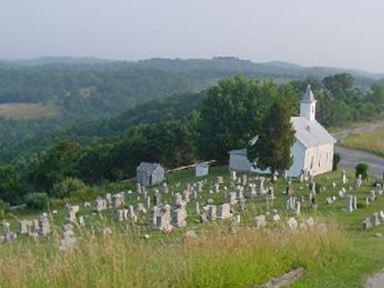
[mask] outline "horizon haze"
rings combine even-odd
[[[214,0],[208,1],[167,0],[163,1],[138,0],[128,1],[118,0],[104,1],[98,0],[64,1],[37,0],[35,1],[20,0],[16,1],[3,1],[0,11],[0,37],[4,40],[0,48],[0,59],[21,59],[45,57],[94,57],[115,60],[136,60],[152,58],[211,58],[217,56],[233,56],[257,62],[280,61],[294,63],[305,66],[323,66],[358,69],[374,72],[384,72],[384,59],[381,54],[384,49],[384,33],[381,28],[381,20],[384,16],[384,2],[377,0],[360,1],[356,0],[349,1],[345,0],[333,1],[300,0],[286,1],[281,0],[263,1],[240,0],[235,2]]]

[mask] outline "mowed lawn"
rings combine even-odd
[[[351,148],[357,149],[377,154],[377,155],[384,156],[384,128],[380,128],[375,130],[371,131],[362,132],[357,134],[353,134],[349,135],[341,141],[341,144],[346,147]]]
[[[47,118],[57,116],[58,112],[57,108],[39,103],[7,103],[5,104],[0,104],[0,116],[12,118],[16,119],[25,118],[29,119],[38,118]]]

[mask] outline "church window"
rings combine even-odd
[[[311,169],[313,169],[314,159],[313,155],[311,158],[310,170]]]

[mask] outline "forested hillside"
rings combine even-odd
[[[36,192],[48,193],[50,197],[58,197],[55,187],[70,178],[93,186],[104,181],[117,181],[132,177],[139,161],[157,161],[170,168],[200,160],[214,159],[225,163],[228,150],[245,147],[251,137],[262,130],[261,120],[270,107],[277,101],[281,101],[297,114],[299,100],[307,84],[311,84],[318,101],[317,119],[327,127],[344,125],[356,121],[375,119],[382,113],[384,106],[384,87],[376,79],[344,73],[320,75],[330,70],[325,68],[311,69],[284,63],[257,64],[232,58],[217,58],[212,60],[166,60],[158,59],[135,62],[105,62],[74,64],[72,59],[69,64],[56,63],[49,59],[49,64],[24,63],[6,63],[0,69],[0,103],[40,103],[57,109],[57,114],[39,118],[3,117],[0,122],[0,198],[13,204],[22,203],[26,194]],[[267,80],[268,76],[277,80]]]
[[[206,90],[195,94],[174,95],[161,102],[155,101],[140,105],[114,118],[80,123],[49,133],[42,129],[40,138],[32,137],[27,142],[14,146],[2,146],[3,160],[9,164],[0,166],[0,198],[13,204],[22,203],[26,194],[41,191],[55,198],[68,197],[72,195],[60,196],[55,187],[61,183],[68,185],[74,185],[80,181],[81,185],[97,185],[104,181],[118,181],[133,177],[136,166],[142,161],[153,161],[162,163],[166,167],[171,168],[201,160],[215,159],[222,163],[227,161],[229,150],[247,146],[253,136],[263,131],[262,120],[271,106],[279,101],[292,112],[297,113],[298,104],[307,83],[311,83],[319,103],[318,120],[327,126],[336,125],[379,117],[384,105],[384,88],[376,84],[367,92],[358,89],[354,84],[354,79],[348,74],[338,74],[319,81],[312,79],[298,80],[285,84],[242,77],[222,81]],[[89,189],[85,189],[83,193],[91,193]],[[10,154],[12,159],[6,159]]]

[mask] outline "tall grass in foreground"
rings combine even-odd
[[[122,233],[117,233],[107,237],[96,237],[84,236],[77,248],[69,252],[60,252],[55,241],[40,243],[22,241],[9,246],[0,245],[0,287],[202,287],[248,287],[252,284],[265,283],[270,277],[277,276],[300,265],[307,268],[309,273],[316,268],[341,258],[347,248],[347,235],[333,224],[326,229],[316,228],[312,230],[289,231],[284,229],[273,231],[269,230],[259,231],[246,227],[240,227],[236,234],[229,233],[226,228],[213,225],[205,229],[195,238],[172,235],[146,240],[140,237]]]

